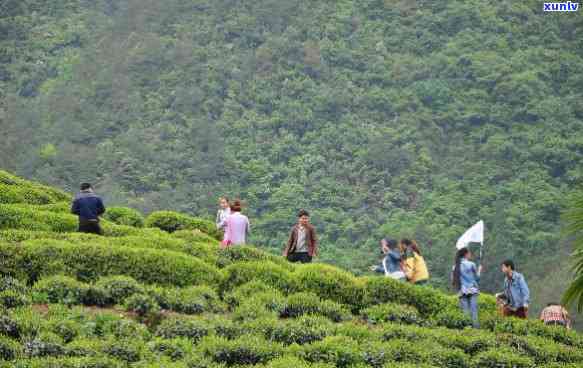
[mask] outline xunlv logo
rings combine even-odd
[[[579,3],[573,3],[569,1],[567,2],[552,2],[544,3],[543,11],[548,12],[570,12],[577,11],[579,8]]]

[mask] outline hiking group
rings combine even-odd
[[[384,237],[380,242],[383,258],[380,265],[371,266],[371,271],[383,274],[387,277],[416,285],[426,285],[429,281],[429,272],[419,246],[414,240],[405,238],[398,241]],[[473,261],[473,254],[466,246],[457,251],[451,274],[451,283],[458,296],[460,309],[472,319],[474,328],[479,328],[478,310],[480,289],[480,277],[484,268]],[[504,275],[504,287],[503,292],[496,294],[497,302],[501,315],[527,319],[530,300],[530,292],[524,276],[516,270],[513,260],[506,260],[501,263],[501,271]],[[318,254],[318,242],[315,228],[310,222],[310,214],[304,210],[300,210],[297,215],[297,223],[293,225],[283,251],[283,255],[289,262],[310,263]],[[219,201],[219,209],[216,216],[216,227],[224,233],[220,245],[223,249],[233,246],[246,244],[251,229],[248,217],[242,214],[242,203],[238,199],[231,203],[228,198],[222,197]],[[100,197],[94,193],[91,184],[83,183],[72,204],[71,212],[79,217],[79,232],[101,234],[100,217],[106,210]],[[547,325],[559,325],[570,329],[571,323],[569,315],[565,308],[559,304],[551,303],[541,313],[540,319]]]

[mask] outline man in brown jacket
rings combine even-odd
[[[309,213],[302,209],[298,214],[298,223],[292,228],[289,239],[285,248],[283,254],[290,262],[310,263],[313,257],[317,255],[318,251],[318,244],[315,229],[309,222]]]

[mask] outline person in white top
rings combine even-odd
[[[227,197],[222,197],[220,198],[219,199],[219,209],[216,216],[216,223],[217,229],[222,230],[224,231],[226,226],[225,222],[226,218],[231,214],[229,200]]]

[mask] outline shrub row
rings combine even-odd
[[[81,245],[58,241],[37,240],[22,243],[19,247],[11,244],[0,244],[0,269],[3,274],[14,275],[22,279],[26,279],[31,283],[43,276],[59,274],[68,275],[82,281],[92,281],[102,276],[117,275],[126,275],[148,284],[185,286],[202,284],[215,285],[221,283],[222,275],[217,269],[196,258],[180,253],[170,251],[121,247],[117,248],[107,246],[88,244]]]
[[[25,207],[38,211],[48,212],[61,213],[70,214],[71,207],[71,203],[67,202],[60,202],[62,203],[57,203],[42,205],[28,205]]]
[[[193,243],[216,243],[217,239],[197,229],[192,230],[181,230],[171,233],[171,236],[177,238],[182,239],[188,242]]]
[[[109,306],[123,303],[127,310],[143,315],[157,311],[161,308],[185,314],[198,314],[206,312],[223,312],[225,308],[214,290],[207,286],[197,286],[182,288],[167,288],[156,286],[142,286],[135,280],[126,276],[114,276],[101,278],[94,284],[87,284],[66,276],[51,276],[40,280],[33,287],[34,296],[37,303],[57,303],[69,305],[86,305]]]
[[[198,258],[210,264],[216,264],[219,253],[219,248],[216,241],[212,239],[212,243],[189,243],[184,240],[170,236],[167,234],[156,229],[140,229],[139,235],[133,235],[114,237],[105,237],[92,234],[76,233],[61,233],[41,231],[15,230],[6,230],[0,231],[0,241],[14,242],[16,243],[31,240],[49,239],[56,240],[62,240],[70,242],[118,247],[124,247],[154,249],[167,250],[181,252]],[[115,226],[115,228],[120,228],[120,226]]]
[[[34,285],[33,290],[34,298],[37,303],[57,303],[69,305],[80,305],[78,304],[103,306],[121,303],[127,298],[135,294],[144,292],[144,288],[133,279],[125,276],[116,276],[99,279],[95,285],[91,285],[78,281],[72,277],[64,276],[50,276],[40,280]]]
[[[50,187],[44,186],[21,179],[4,171],[0,170],[0,203],[15,204],[13,203],[32,204],[40,205],[53,203],[66,202],[70,200],[70,195]]]
[[[218,267],[222,268],[242,262],[251,261],[269,261],[281,267],[286,270],[290,271],[294,269],[293,265],[284,258],[280,256],[276,256],[249,246],[237,246],[235,247],[230,247],[217,253],[218,257],[216,262]]]
[[[4,350],[30,358],[70,355],[78,357],[101,354],[131,363],[141,359],[150,360],[149,354],[156,352],[175,359],[185,359],[184,363],[191,367],[194,351],[213,364],[237,365],[242,364],[269,364],[277,357],[299,360],[304,364],[328,364],[339,367],[360,366],[382,367],[411,364],[418,366],[474,367],[530,367],[557,364],[576,366],[583,361],[579,350],[540,338],[505,335],[496,336],[489,332],[477,330],[454,331],[393,324],[380,325],[385,338],[380,340],[373,330],[366,336],[367,327],[350,324],[336,325],[321,317],[303,317],[287,320],[261,319],[236,325],[223,317],[169,317],[156,328],[158,339],[146,346],[144,341],[150,337],[136,328],[139,324],[113,317],[80,317],[76,311],[55,307],[44,316],[47,321],[24,321],[20,319],[16,329],[26,331],[21,345],[15,345],[13,339],[3,338],[9,342]],[[129,342],[128,337],[137,338],[137,343]],[[192,341],[199,344],[196,349],[192,349]]]
[[[539,336],[563,344],[579,348],[583,348],[583,338],[574,331],[565,329],[558,326],[546,326],[537,320],[523,320],[512,318],[503,318],[497,315],[493,315],[487,317],[482,323],[482,328],[497,333],[503,333],[526,336]]]
[[[21,229],[37,231],[71,232],[76,230],[78,225],[76,216],[68,214],[63,214],[45,211],[39,211],[27,206],[7,204],[0,204],[0,229]]]
[[[326,317],[335,322],[339,322],[350,319],[350,313],[341,305],[335,302],[328,300],[323,300],[315,294],[309,293],[297,293],[289,296],[279,312],[280,317],[285,318],[294,318],[306,315],[318,315]]]
[[[42,206],[35,206],[16,204],[0,204],[0,230],[6,230],[10,229],[46,232],[54,232],[71,233],[77,231],[78,225],[78,220],[76,216],[68,213],[57,212],[50,210],[46,211]],[[101,226],[105,236],[117,237],[131,235],[147,235],[160,232],[150,229],[142,229],[130,226],[120,225],[115,224],[106,220],[101,220]]]
[[[375,278],[369,277],[357,278],[348,273],[327,265],[315,264],[298,266],[292,271],[271,261],[253,261],[236,263],[225,268],[226,277],[221,288],[222,292],[228,292],[242,285],[252,281],[257,281],[287,294],[300,291],[311,292],[316,294],[323,299],[331,300],[350,307],[354,314],[367,307],[391,302],[399,304],[411,305],[417,309],[421,317],[438,316],[441,311],[448,310],[458,311],[458,307],[454,300],[429,287],[417,287],[387,278]],[[468,321],[463,316],[455,315],[458,319],[462,319],[459,327]]]
[[[0,276],[0,314],[3,308],[8,308],[6,309],[21,307],[30,304],[31,300],[30,300],[28,292],[28,288],[21,282],[13,277],[7,276],[4,277]]]
[[[171,211],[158,211],[150,214],[145,221],[145,226],[158,228],[171,233],[182,230],[199,230],[217,239],[221,236],[220,232],[216,229],[216,225],[211,221],[206,220]]]
[[[108,207],[106,213],[104,214],[104,218],[116,224],[121,225],[136,227],[140,228],[144,226],[145,219],[143,215],[138,211],[134,209],[125,207]]]
[[[147,288],[147,293],[153,297],[162,308],[185,314],[199,314],[207,312],[217,313],[224,312],[226,309],[216,292],[210,286],[193,286],[195,287],[177,288],[171,288],[151,287]]]
[[[283,354],[283,346],[277,343],[268,341],[263,338],[253,335],[248,336],[243,336],[234,340],[228,340],[220,337],[210,336],[202,340],[200,344],[200,349],[206,357],[215,362],[225,364],[228,366],[243,365],[252,365],[265,363],[278,357]]]
[[[364,319],[368,322],[374,324],[385,322],[390,322],[408,324],[414,324],[421,325],[424,323],[424,319],[419,314],[416,308],[411,306],[392,303],[385,303],[365,309],[362,314]]]

